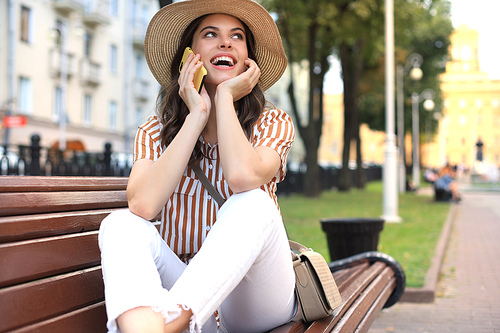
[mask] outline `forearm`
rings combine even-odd
[[[249,190],[256,188],[269,181],[276,173],[279,167],[279,159],[278,155],[269,157],[269,154],[263,153],[252,146],[241,127],[234,108],[232,99],[230,95],[221,93],[217,95],[216,101],[217,117],[217,131],[220,157],[225,178],[232,190],[237,193]]]
[[[167,148],[156,161],[137,161],[134,165],[129,180],[127,191],[127,195],[129,207],[133,213],[147,219],[155,217],[165,204],[170,197],[177,186],[188,163],[194,147],[204,126],[202,121],[189,114],[179,132]]]

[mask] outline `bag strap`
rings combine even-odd
[[[196,165],[192,167],[192,168],[195,173],[205,188],[216,201],[219,205],[220,207],[224,204],[225,200],[215,188],[212,184],[208,179],[201,169],[199,165]]]
[[[310,250],[310,249],[299,243],[294,241],[289,240],[289,245],[291,249],[292,250],[296,251],[300,253]]]

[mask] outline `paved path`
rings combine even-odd
[[[441,272],[442,278],[438,285],[436,302],[429,304],[407,303],[398,303],[392,307],[383,311],[374,322],[369,332],[373,333],[392,332],[421,332],[494,333],[500,333],[500,192],[466,192],[462,194],[464,199],[459,205],[450,236]]]

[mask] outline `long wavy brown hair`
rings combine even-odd
[[[178,49],[171,64],[171,83],[169,87],[162,87],[157,100],[157,108],[163,128],[160,134],[161,141],[164,146],[168,146],[180,130],[189,111],[186,105],[179,95],[179,86],[178,81],[179,73],[178,69],[181,61],[183,52],[186,47],[192,45],[192,41],[194,34],[200,23],[207,16],[202,16],[191,23],[184,32]],[[264,109],[266,102],[264,94],[258,83],[248,95],[235,102],[235,106],[240,124],[247,138],[250,138],[253,126],[256,122]],[[255,50],[255,41],[253,35],[246,25],[242,22],[244,26],[247,38],[248,57],[256,61]],[[203,156],[200,142],[197,142],[188,164],[192,166],[199,162]]]

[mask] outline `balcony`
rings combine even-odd
[[[133,90],[134,96],[138,101],[147,101],[148,99],[149,89],[148,91],[149,84],[146,80],[139,78],[135,78],[134,83]]]
[[[107,0],[85,0],[85,7],[83,17],[83,22],[89,26],[94,27],[97,25],[102,25],[109,24],[111,19],[109,13],[109,4]]]
[[[133,47],[143,50],[144,46],[144,42],[147,26],[146,26],[142,24],[135,24],[132,28]]]
[[[100,70],[100,64],[91,61],[87,58],[83,58],[80,63],[80,80],[83,85],[96,86],[101,83]]]
[[[61,53],[59,49],[50,49],[49,65],[49,69],[52,77],[57,78],[55,77],[60,77],[62,68],[61,57]],[[66,53],[67,59],[66,74],[68,78],[74,75],[76,71],[76,67],[74,57],[72,54]]]
[[[78,12],[82,13],[83,12],[85,7],[84,4],[84,0],[53,0],[52,3],[53,3],[53,7],[58,11],[64,14],[67,14],[73,12]]]

